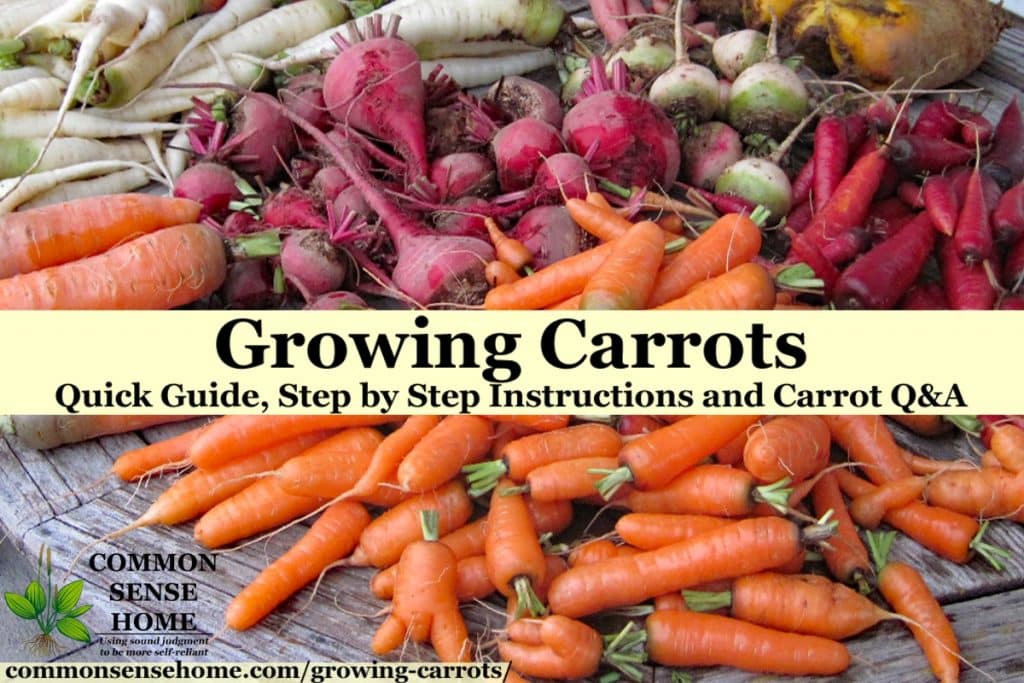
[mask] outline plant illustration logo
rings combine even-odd
[[[82,643],[90,643],[92,639],[90,631],[79,618],[91,609],[91,605],[79,605],[84,584],[80,578],[56,589],[53,580],[51,549],[44,545],[40,549],[37,565],[36,579],[30,582],[22,594],[5,591],[4,598],[8,609],[18,617],[37,622],[41,634],[29,639],[26,645],[37,654],[51,656],[56,654],[62,649],[52,634],[54,630],[71,640]]]

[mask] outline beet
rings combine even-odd
[[[312,301],[306,304],[304,310],[365,310],[369,308],[366,302],[355,293],[346,291],[336,291],[323,294],[317,297]]]
[[[280,110],[261,98],[244,97],[232,112],[233,134],[224,145],[225,150],[230,150],[230,161],[235,170],[241,174],[260,178],[268,185],[281,177],[283,171],[282,160],[290,158],[298,148],[297,138],[292,126]]]
[[[487,94],[487,100],[493,103],[511,120],[526,118],[535,118],[546,122],[557,128],[561,126],[563,118],[563,111],[558,95],[541,83],[521,76],[512,75],[502,78],[490,88]]]
[[[589,247],[589,236],[577,226],[564,206],[537,206],[526,212],[507,234],[523,243],[533,254],[532,268],[539,269],[580,252]]]
[[[713,190],[717,179],[726,168],[743,158],[743,143],[738,133],[727,124],[717,121],[711,121],[695,127],[682,144],[682,179],[687,183],[709,190]]]
[[[328,225],[326,218],[321,212],[321,204],[313,199],[313,197],[301,189],[291,187],[271,195],[263,203],[261,214],[263,221],[267,226],[283,228],[302,228],[326,230]]]
[[[569,150],[588,159],[592,170],[616,184],[627,187],[657,184],[667,187],[677,178],[680,165],[680,149],[674,126],[666,114],[649,100],[626,89],[627,77],[622,61],[615,64],[612,82],[605,76],[604,65],[596,56],[591,63],[591,75],[580,90],[584,97],[568,111],[563,120],[562,135]]]
[[[225,281],[220,290],[220,294],[227,308],[264,308],[276,300],[277,296],[273,289],[273,275],[270,261],[266,259],[242,260],[229,266]]]
[[[341,169],[336,166],[324,166],[317,173],[311,181],[311,190],[325,201],[333,201],[342,190],[352,185],[351,181],[348,177]]]
[[[206,161],[202,161],[186,169],[175,181],[173,193],[175,197],[191,199],[202,205],[201,217],[209,217],[218,218],[228,212],[230,202],[242,199],[242,193],[236,185],[236,179],[231,170],[222,164]]]
[[[440,201],[446,202],[467,196],[476,196],[483,197],[494,193],[497,188],[497,178],[494,163],[485,155],[474,152],[461,152],[446,155],[435,160],[430,166],[430,179],[438,189]]]
[[[327,127],[330,117],[325,105],[323,94],[324,75],[316,71],[312,71],[301,74],[290,79],[284,87],[278,90],[278,95],[282,102],[291,110],[313,125],[321,129]]]
[[[285,238],[282,245],[280,259],[282,271],[287,282],[296,288],[307,303],[322,294],[336,290],[342,285],[348,272],[348,268],[344,253],[330,242],[327,232],[313,229],[294,231]]]
[[[492,199],[495,204],[510,202],[496,210],[492,207],[488,215],[501,216],[514,214],[541,204],[563,201],[572,198],[584,199],[593,185],[593,178],[586,160],[576,154],[563,152],[545,158],[539,166],[531,186],[521,191],[506,194]]]
[[[434,228],[438,233],[476,237],[483,240],[489,239],[485,219],[492,207],[489,202],[479,197],[467,196],[459,199],[450,204],[446,209],[441,209],[434,213]]]
[[[502,128],[491,141],[491,149],[497,171],[499,185],[502,191],[509,192],[525,189],[531,185],[538,169],[545,158],[564,151],[564,145],[558,130],[550,124],[538,119],[525,118],[517,120]]]

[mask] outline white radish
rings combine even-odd
[[[159,133],[150,133],[145,135],[141,136],[143,143],[150,155],[150,161],[163,176],[163,180],[168,187],[173,186],[173,180],[167,167],[164,158],[162,148],[162,135]]]
[[[83,138],[57,138],[50,145],[34,172],[39,173],[87,162],[114,159],[125,161],[144,162],[150,158],[148,151],[143,143],[131,139],[103,141]],[[17,177],[23,173],[39,155],[44,138],[0,138],[0,179]]]
[[[554,65],[556,60],[554,51],[549,49],[535,50],[528,52],[519,52],[494,55],[487,57],[454,57],[437,60],[421,60],[421,73],[425,79],[437,65],[441,65],[446,73],[463,88],[470,88],[494,83],[504,76],[521,75]]]
[[[130,167],[146,167],[134,162],[105,160],[101,161],[88,162],[54,170],[0,181],[0,217],[12,212],[25,202],[66,182],[102,175]]]
[[[191,72],[214,63],[216,54],[226,58],[238,55],[247,55],[256,59],[270,57],[323,31],[336,32],[338,27],[349,15],[344,5],[334,0],[300,0],[275,9],[245,23],[218,38],[207,43],[209,49],[194,51],[183,57],[176,66],[177,73]]]
[[[201,4],[195,0],[145,0],[146,14],[141,26],[127,47],[111,64],[115,64],[129,57],[139,49],[166,34],[172,26],[178,25],[197,13],[201,8]]]
[[[171,179],[175,180],[186,170],[189,161],[192,156],[192,151],[187,129],[183,129],[174,134],[166,145],[166,165]],[[187,119],[187,114],[182,116]]]
[[[88,15],[92,0],[64,0],[20,30],[17,36],[22,37],[39,28],[66,22],[77,21]]]
[[[188,42],[179,52],[165,72],[159,83],[162,83],[175,74],[178,65],[183,58],[198,46],[215,39],[259,16],[271,11],[274,5],[274,0],[228,0],[225,5],[212,16],[209,22],[196,32]]]
[[[3,14],[0,18],[0,38],[14,37],[42,16],[64,3],[64,0],[20,0],[4,2]]]
[[[131,168],[84,180],[66,182],[50,190],[41,193],[18,207],[21,211],[65,202],[86,197],[125,193],[144,187],[153,181],[153,172],[145,168]]]
[[[190,88],[166,87],[147,90],[131,104],[115,111],[93,110],[94,115],[125,121],[143,122],[162,119],[193,108],[193,97],[208,102],[223,95],[225,90],[207,86],[212,83],[224,83],[248,89],[258,87],[269,72],[259,65],[242,59],[230,59],[225,66],[210,66],[175,78],[170,85],[203,84],[202,87]]]
[[[50,76],[46,76],[27,79],[4,88],[0,92],[0,109],[37,110],[47,110],[56,108],[60,103],[64,93],[64,82],[57,78]]]
[[[60,56],[47,54],[31,54],[23,56],[22,60],[26,65],[44,70],[48,74],[60,79],[66,83],[70,80],[74,66],[72,62]]]
[[[176,131],[186,126],[184,124],[155,121],[137,122],[121,121],[81,112],[73,111],[66,114],[61,128],[67,137],[105,138],[140,135],[156,131]],[[0,111],[0,137],[22,138],[27,137],[47,137],[48,143],[52,143],[49,134],[57,124],[60,113],[56,111],[34,112]]]
[[[2,91],[8,87],[18,84],[26,80],[52,76],[45,69],[33,66],[27,66],[18,68],[5,70],[0,70],[0,95],[2,95]]]
[[[414,45],[429,52],[429,43],[455,43],[486,39],[502,34],[518,38],[537,47],[546,46],[555,38],[565,18],[565,11],[556,0],[535,0],[527,3],[522,0],[449,0],[449,2],[426,2],[392,3],[368,15],[382,15],[386,24],[390,15],[401,16],[398,36]],[[337,48],[332,39],[333,31],[326,31],[286,51],[284,57],[268,60],[265,64],[271,69],[280,70],[293,65],[308,63],[336,53]],[[354,25],[350,21],[346,28]]]
[[[537,48],[521,40],[480,40],[468,42],[434,43],[417,47],[417,53],[421,59],[437,60],[449,57],[488,57],[493,55],[526,52],[537,52]]]

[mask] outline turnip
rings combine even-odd
[[[792,203],[792,192],[789,180],[784,171],[769,160],[754,158],[745,158],[731,165],[720,175],[715,184],[715,192],[721,194],[732,194],[740,196],[753,203],[762,205],[771,212],[771,218],[776,221],[787,215]]]
[[[671,67],[677,58],[677,52],[674,47],[671,28],[663,21],[647,21],[633,27],[612,45],[604,57],[607,70],[613,67],[616,62],[621,61],[627,66],[631,75],[645,82],[649,81]]]
[[[709,190],[714,189],[716,181],[726,168],[743,158],[743,144],[738,132],[723,122],[717,121],[710,121],[693,128],[682,144],[682,164],[681,175],[684,182]]]
[[[391,146],[406,163],[405,178],[408,183],[427,176],[429,164],[427,153],[425,113],[426,92],[419,68],[419,59],[413,46],[396,36],[399,22],[397,16],[383,29],[379,15],[366,22],[363,39],[353,42],[338,37],[342,50],[332,61],[324,80],[323,95],[325,104],[334,119],[383,141]]]
[[[797,73],[779,60],[776,42],[776,28],[774,22],[768,38],[766,59],[743,70],[732,83],[727,111],[727,121],[742,134],[760,133],[775,138],[781,137],[801,121],[808,111],[809,95],[806,87]]]
[[[731,82],[743,71],[750,66],[763,60],[767,53],[767,36],[760,32],[753,29],[744,29],[726,34],[716,39],[712,45],[712,56],[715,64],[721,74]]]
[[[606,76],[603,63],[598,56],[591,60],[590,76],[581,88],[582,99],[568,111],[563,121],[562,134],[569,151],[588,158],[592,170],[616,184],[627,187],[656,183],[667,187],[677,178],[680,165],[680,150],[674,126],[665,113],[648,99],[627,90],[628,77],[624,63],[616,63],[611,81]]]
[[[430,180],[438,188],[440,201],[446,202],[467,196],[487,196],[494,193],[497,187],[497,179],[495,165],[488,156],[475,152],[461,152],[446,155],[435,160],[430,166]]]
[[[348,272],[347,263],[343,252],[332,244],[326,231],[314,229],[292,231],[283,240],[280,257],[281,267],[286,281],[298,291],[307,303],[320,295],[336,290],[341,287]]]
[[[544,158],[564,151],[564,144],[559,131],[550,124],[538,119],[525,118],[514,121],[497,132],[491,142],[491,151],[496,165],[499,187],[505,192],[522,190],[530,186]]]
[[[561,127],[563,112],[558,96],[546,86],[536,81],[520,76],[509,76],[499,80],[488,90],[487,100],[493,103],[512,120],[523,118],[534,118],[542,120],[557,128]]]
[[[179,176],[175,182],[173,193],[175,197],[187,198],[199,202],[203,207],[201,215],[218,218],[228,211],[230,202],[242,199],[242,194],[237,185],[235,175],[224,165],[208,161],[202,161],[190,167]]]
[[[523,243],[533,254],[531,265],[534,269],[539,269],[580,252],[589,247],[589,236],[577,226],[564,206],[549,205],[536,207],[526,212],[507,234]]]
[[[675,34],[675,64],[655,79],[650,86],[649,95],[650,99],[674,118],[681,119],[690,125],[710,120],[718,109],[720,93],[718,78],[709,68],[690,61],[684,35],[683,10],[691,3],[679,0],[677,4]]]

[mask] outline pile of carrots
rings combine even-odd
[[[977,423],[988,450],[978,463],[933,460],[900,447],[887,419],[877,416],[630,416],[607,422],[562,416],[317,416],[222,416],[174,437],[122,454],[112,471],[126,482],[184,470],[134,523],[105,537],[100,542],[141,527],[195,522],[194,539],[204,548],[223,548],[320,514],[302,538],[272,563],[226,607],[226,626],[240,631],[254,626],[298,591],[331,570],[373,566],[372,594],[391,602],[371,641],[375,657],[398,651],[407,641],[428,642],[443,662],[496,656],[511,663],[514,678],[569,679],[616,673],[639,681],[647,661],[670,667],[731,666],[750,671],[797,675],[841,673],[851,662],[844,640],[890,618],[907,623],[938,681],[957,681],[963,660],[952,625],[915,568],[886,558],[897,531],[952,562],[969,563],[978,555],[998,569],[1008,552],[983,540],[990,518],[1024,519],[1024,425],[1019,417],[985,416]],[[507,625],[489,645],[473,643],[459,606],[495,596],[507,606]],[[937,434],[954,427],[940,417],[899,418],[918,434]],[[617,516],[612,533],[590,535],[596,506],[612,508]],[[624,630],[603,634],[595,624],[612,614],[629,615]]]

